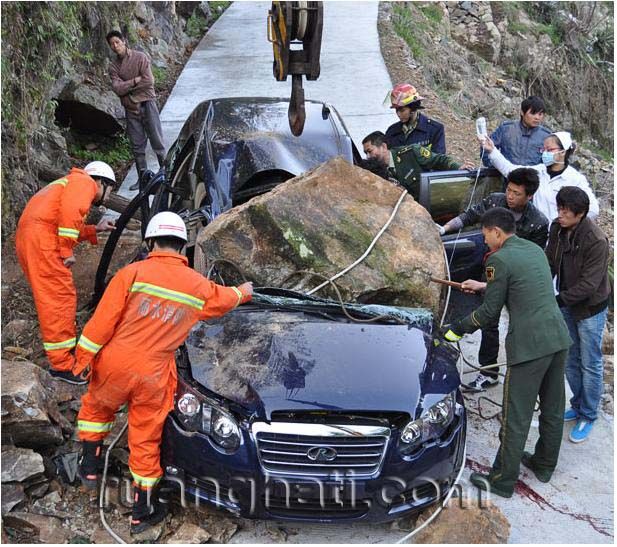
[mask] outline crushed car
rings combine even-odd
[[[252,302],[219,319],[197,324],[177,355],[178,385],[174,407],[166,421],[161,455],[168,482],[178,485],[180,495],[219,506],[244,517],[338,522],[342,520],[389,521],[422,509],[444,498],[464,464],[466,421],[455,349],[436,340],[438,320],[429,310],[339,302],[278,288],[257,288]],[[98,290],[101,294],[114,245],[129,217],[140,208],[144,216],[169,209],[184,216],[191,234],[187,254],[191,260],[198,231],[223,212],[338,155],[357,165],[361,158],[335,108],[313,100],[306,103],[306,126],[300,138],[291,135],[287,120],[288,100],[264,98],[209,99],[195,108],[169,152],[165,171],[151,178],[122,215],[97,274]],[[479,172],[459,171],[424,173],[418,201],[442,224],[492,192],[501,190],[502,180],[497,171],[484,169]],[[471,227],[461,234],[442,237],[454,281],[478,276],[485,248],[479,227]]]

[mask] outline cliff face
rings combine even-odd
[[[127,37],[130,47],[147,52],[151,56],[155,78],[159,84],[172,74],[223,7],[213,2],[11,2],[2,5],[2,240],[11,234],[27,200],[44,184],[62,175],[73,164],[82,164],[91,159],[103,159],[119,170],[130,157],[130,150],[122,134],[124,126],[124,111],[110,87],[107,72],[110,52],[104,37],[111,30],[120,30]]]

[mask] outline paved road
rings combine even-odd
[[[290,97],[291,79],[286,82],[277,82],[272,75],[272,48],[266,37],[266,19],[271,2],[234,2],[212,27],[196,49],[181,74],[161,113],[161,119],[166,145],[171,145],[176,138],[185,120],[196,105],[205,100],[218,97],[246,97],[251,96]],[[359,147],[363,136],[376,129],[383,130],[396,119],[383,100],[391,87],[391,82],[381,55],[377,30],[378,2],[325,2],[320,77],[316,82],[304,82],[305,95],[307,99],[326,101],[333,105],[342,116],[355,142]],[[137,179],[134,167],[127,176],[119,193],[123,195],[134,195],[127,189]],[[150,166],[157,166],[155,157],[149,148],[147,161]]]
[[[511,543],[612,543],[613,521],[613,416],[601,415],[590,441],[576,446],[565,439],[558,469],[550,484],[539,483],[523,469],[520,479],[531,488],[509,500],[495,499],[512,524]],[[232,96],[289,96],[291,82],[277,83],[272,76],[272,51],[266,37],[266,16],[270,2],[235,2],[213,26],[187,63],[161,115],[167,145],[174,141],[185,119],[198,103],[209,98]],[[305,83],[306,98],[330,102],[339,110],[358,146],[366,133],[378,128],[384,129],[394,118],[383,102],[391,83],[380,52],[377,30],[377,2],[325,2],[321,76],[318,81]],[[379,526],[357,525],[344,527],[311,525],[286,526],[291,533],[287,543],[353,543],[394,542],[406,534],[387,525]],[[486,422],[472,415],[469,422],[468,459],[481,467],[490,465],[497,449],[498,420]],[[232,541],[237,543],[283,541],[275,523],[248,522]],[[478,333],[462,344],[469,357],[476,357],[479,340]],[[538,433],[535,421],[527,447],[532,448]],[[136,176],[133,170],[123,184],[124,193]],[[500,400],[500,388],[493,388],[491,395]],[[463,474],[464,488],[470,472],[468,467]],[[157,163],[152,155],[149,161],[153,166]],[[571,426],[566,424],[564,439]]]

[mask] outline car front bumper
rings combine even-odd
[[[244,518],[321,522],[358,521],[377,523],[390,521],[421,510],[446,496],[462,467],[466,433],[465,409],[461,407],[444,438],[425,447],[418,454],[402,458],[397,449],[397,437],[389,439],[382,465],[375,477],[365,478],[333,475],[327,478],[267,474],[260,463],[255,442],[247,430],[243,428],[243,441],[237,452],[232,455],[225,454],[215,448],[206,435],[184,431],[171,415],[165,423],[161,459],[167,480],[176,484],[183,504],[206,502],[228,510]]]

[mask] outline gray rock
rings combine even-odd
[[[63,501],[59,492],[55,491],[48,494],[42,498],[35,501],[31,510],[34,513],[47,516],[52,516],[60,518],[65,518],[71,516],[67,503]]]
[[[57,518],[30,513],[22,512],[7,513],[3,518],[4,526],[29,534],[37,534],[42,543],[58,544],[67,543],[69,536],[69,531],[63,528],[61,521]]]
[[[43,496],[48,492],[49,488],[49,482],[46,481],[29,486],[26,490],[27,495],[35,499],[39,498]]]
[[[7,324],[2,329],[2,346],[11,345],[20,345],[33,329],[36,322],[23,319],[14,319]]]
[[[175,531],[173,535],[168,538],[166,542],[168,544],[198,544],[207,543],[212,536],[204,529],[196,525],[185,522]]]
[[[389,218],[401,194],[400,187],[339,158],[335,158],[304,174],[276,187],[271,191],[225,213],[204,228],[198,237],[195,262],[204,273],[209,269],[209,260],[224,259],[233,261],[246,276],[261,286],[284,286],[305,291],[322,283],[323,279],[302,274],[287,280],[295,272],[303,270],[331,276],[344,269],[362,255]],[[409,195],[404,198],[394,219],[365,260],[336,281],[344,300],[349,302],[430,308],[437,316],[443,304],[441,287],[429,282],[429,276],[444,278],[445,270],[442,244],[434,224],[427,211]],[[315,295],[333,297],[333,292],[327,285]],[[229,267],[222,275],[227,281],[238,275]],[[298,203],[311,204],[298,209]]]
[[[54,400],[51,385],[52,381],[50,376],[38,366],[26,361],[12,361],[2,360],[1,412],[2,416],[2,442],[28,448],[41,448],[56,444],[60,444],[63,440],[61,424],[67,427],[71,427],[61,415]]]
[[[22,482],[32,477],[43,474],[45,469],[43,463],[43,459],[41,455],[29,449],[10,447],[3,447],[2,452],[2,459],[1,480],[3,483],[8,482]]]
[[[1,484],[1,514],[4,515],[10,511],[25,499],[24,489],[22,485],[10,483],[6,484]]]

